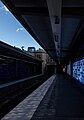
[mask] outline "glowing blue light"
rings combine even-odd
[[[84,84],[84,59],[83,59],[81,60],[80,60],[76,62],[73,63],[73,77],[80,81],[80,82]]]

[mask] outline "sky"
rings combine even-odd
[[[42,47],[33,39],[33,38],[26,30],[18,21],[10,12],[6,7],[7,6],[4,6],[0,1],[0,41],[2,41],[10,45],[20,48],[21,48],[23,45],[25,50],[27,50],[28,47],[35,47],[37,49]]]

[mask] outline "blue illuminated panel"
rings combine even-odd
[[[84,84],[84,59],[83,59],[81,60],[80,60],[76,62],[73,63],[73,77],[80,81],[80,82]]]

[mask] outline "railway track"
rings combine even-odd
[[[47,80],[47,77],[41,76],[40,78],[38,77],[32,80],[33,79],[30,79],[28,87],[27,85],[25,86],[24,84],[24,86],[20,88],[15,91],[11,92],[11,93],[4,97],[0,98],[0,119],[10,111],[24,99],[30,94],[38,87],[46,80]]]

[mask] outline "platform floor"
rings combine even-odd
[[[5,116],[1,119],[3,120],[30,120],[31,119],[33,115],[40,103],[47,92],[49,88],[52,84],[55,79],[56,75],[54,75],[51,77],[46,81],[39,87],[27,97],[20,103],[12,110]]]
[[[84,93],[75,86],[74,85],[72,81],[67,78],[66,80],[62,75],[54,75],[44,83],[38,88],[30,95],[17,106],[3,118],[1,119],[4,120],[38,120],[84,120]]]

